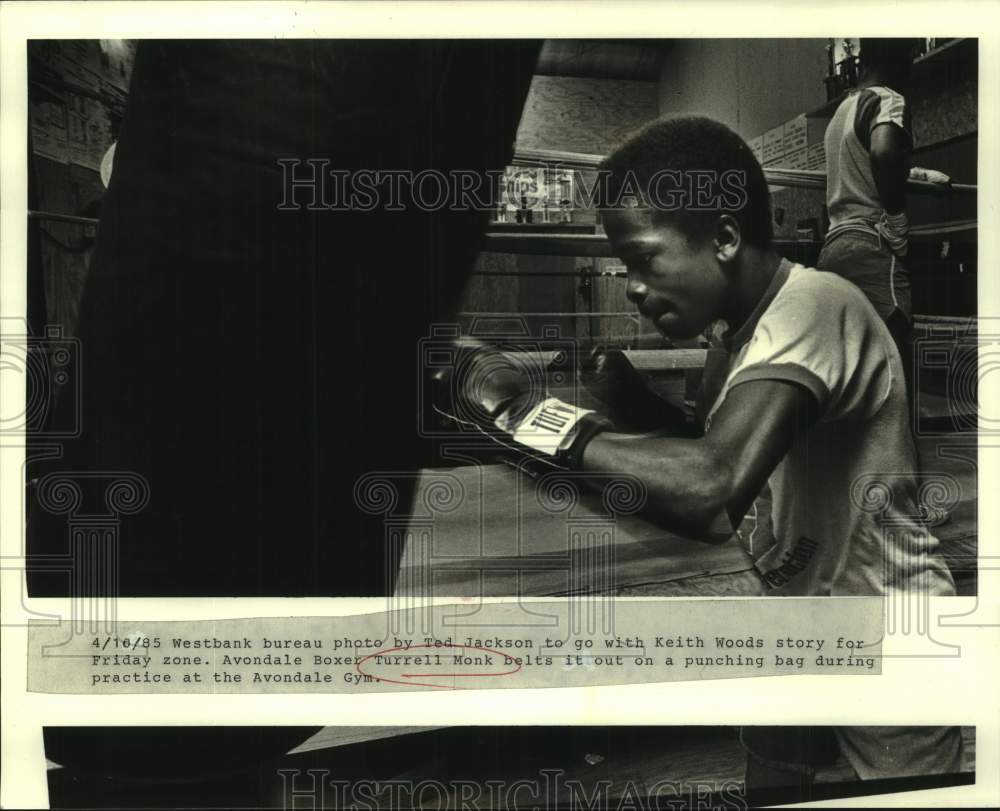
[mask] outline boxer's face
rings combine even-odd
[[[676,227],[653,220],[648,209],[615,209],[602,212],[605,229],[615,253],[625,263],[628,273],[627,296],[654,324],[668,339],[691,339],[705,330],[709,324],[722,316],[728,282],[721,269],[716,255],[717,247],[713,239],[691,240]]]

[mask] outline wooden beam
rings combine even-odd
[[[700,369],[705,366],[707,355],[707,349],[665,349],[661,350],[620,350],[636,371],[655,373],[659,372],[679,370]]]
[[[534,149],[520,149],[515,152],[513,160],[515,165],[557,164],[560,168],[591,170],[596,169],[605,156],[592,154]],[[826,173],[821,171],[791,169],[776,167],[766,167],[762,169],[769,185],[788,187],[826,189]],[[977,186],[973,184],[962,184],[954,183],[947,186],[922,181],[908,180],[907,190],[914,193],[946,195],[950,194],[973,195],[977,193]]]

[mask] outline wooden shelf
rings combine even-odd
[[[914,60],[911,76],[912,81],[916,83],[924,80],[934,71],[940,68],[941,64],[956,63],[974,60],[978,53],[978,40],[974,38],[957,38]],[[806,118],[831,118],[841,102],[846,98],[850,91],[848,90],[813,110],[805,113]]]
[[[978,55],[978,38],[956,38],[926,54],[914,59],[912,76],[916,80],[924,78],[928,69],[936,69],[940,64],[947,62],[957,63],[964,61],[970,61]]]
[[[535,236],[541,233],[546,234],[563,234],[594,235],[596,225],[592,222],[588,223],[533,222],[529,223],[491,222],[489,226],[489,231],[500,234],[515,234],[522,233]]]
[[[570,169],[585,170],[596,169],[599,163],[604,159],[605,155],[569,152],[560,150],[552,150],[530,149],[521,148],[516,150],[513,159],[513,165],[552,165],[560,169]]]

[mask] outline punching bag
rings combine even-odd
[[[487,210],[375,205],[369,210],[308,206],[311,191],[301,183],[318,165],[334,171],[489,172],[508,165],[539,43],[514,41],[141,41],[79,320],[79,356],[74,396],[59,397],[55,422],[79,424],[75,437],[61,438],[59,458],[28,455],[29,592],[40,597],[83,591],[131,596],[367,596],[391,593],[400,551],[387,544],[381,516],[364,513],[354,502],[353,485],[366,472],[415,470],[431,460],[417,429],[417,346],[435,320],[449,320],[489,220]],[[82,553],[73,535],[76,517],[111,513],[117,522],[109,554],[117,563],[107,581],[81,581],[57,563]],[[65,478],[76,483],[77,493],[69,507],[54,485]]]

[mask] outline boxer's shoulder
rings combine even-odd
[[[792,264],[787,279],[775,298],[774,304],[781,306],[792,306],[802,309],[831,312],[844,307],[855,308],[866,301],[864,295],[855,284],[838,274],[796,264]]]

